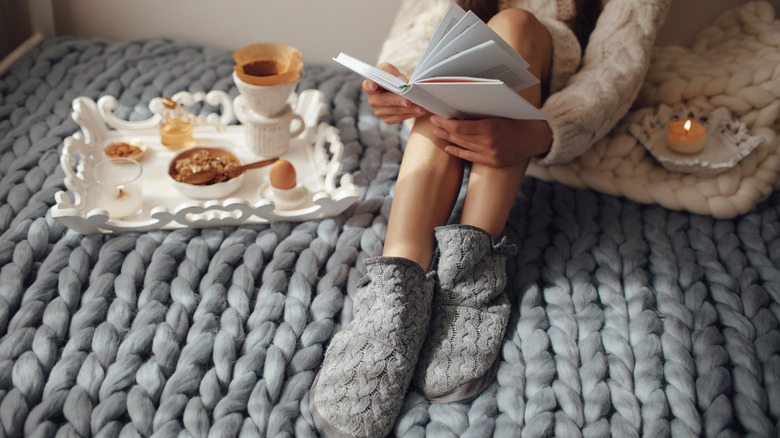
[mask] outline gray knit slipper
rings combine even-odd
[[[486,231],[472,226],[451,225],[437,228],[435,232],[439,254],[437,269],[438,282],[434,294],[431,325],[429,335],[421,352],[415,376],[415,386],[433,403],[446,403],[467,400],[479,394],[492,382],[496,374],[500,350],[510,313],[510,303],[505,292],[506,280],[506,257],[517,252],[516,246],[508,244],[505,236],[496,244]]]
[[[366,261],[367,273],[359,282],[353,307],[354,319],[333,337],[327,349],[321,369],[316,377],[309,395],[310,411],[319,428],[330,437],[381,437],[389,434],[401,409],[429,326],[434,277],[433,273],[426,274],[417,263],[404,258],[376,257]]]

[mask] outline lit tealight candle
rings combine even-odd
[[[139,187],[135,184],[131,183],[127,185],[121,184],[116,185],[113,189],[109,187],[104,188],[101,198],[101,207],[109,211],[111,216],[121,218],[130,217],[138,214],[143,207],[143,196]]]
[[[703,148],[705,144],[707,136],[707,127],[703,124],[689,119],[685,121],[677,121],[669,123],[667,130],[667,143],[670,149],[683,154],[692,154],[700,152]]]
[[[142,168],[135,160],[124,158],[112,158],[97,163],[93,171],[98,191],[97,207],[107,210],[110,216],[114,218],[126,218],[138,215],[143,209],[143,194],[141,180]]]

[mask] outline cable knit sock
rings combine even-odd
[[[506,255],[516,253],[516,246],[508,244],[505,237],[496,244],[486,231],[472,226],[452,225],[437,228],[435,232],[439,254],[437,274],[439,280],[434,293],[430,333],[422,350],[415,376],[415,385],[431,402],[446,403],[468,399],[480,393],[495,378],[499,352],[510,314],[510,303],[504,290],[506,285]]]
[[[354,319],[334,336],[326,352],[322,367],[313,384],[309,397],[311,412],[319,428],[330,437],[382,437],[389,433],[401,408],[408,388],[429,326],[434,273],[426,274],[421,266],[407,258],[377,257],[366,261],[367,273],[359,282],[354,304]]]

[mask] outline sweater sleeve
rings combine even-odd
[[[656,34],[665,19],[670,0],[613,0],[605,5],[587,45],[579,71],[573,75],[564,88],[548,97],[541,110],[548,116],[553,135],[551,150],[538,162],[543,165],[563,164],[580,156],[597,141],[606,135],[629,110],[640,90],[649,64]]]

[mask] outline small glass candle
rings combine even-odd
[[[110,158],[98,162],[93,169],[93,173],[98,193],[98,200],[97,207],[108,211],[110,217],[121,219],[133,217],[138,215],[143,211],[142,166],[136,160],[125,158]]]
[[[705,144],[707,136],[707,128],[705,124],[689,119],[685,121],[673,121],[669,123],[667,130],[667,144],[669,148],[677,152],[685,154],[692,154],[700,152],[703,148]]]

